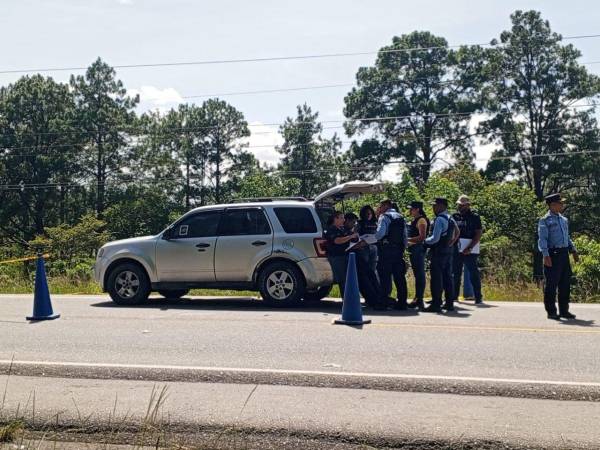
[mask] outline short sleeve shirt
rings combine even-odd
[[[480,216],[472,211],[470,211],[464,215],[458,212],[452,215],[452,217],[456,223],[459,228],[460,232],[460,239],[473,239],[476,231],[482,229],[482,225]]]
[[[324,233],[324,236],[327,241],[327,249],[328,255],[333,256],[343,256],[346,254],[346,250],[349,244],[348,243],[340,244],[335,244],[335,239],[339,237],[344,237],[350,234],[344,229],[338,228],[334,226],[330,226]]]

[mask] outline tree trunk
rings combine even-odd
[[[189,158],[190,157],[186,158],[186,182],[185,195],[185,199],[186,209],[189,210],[190,208],[190,165]]]
[[[215,168],[215,199],[216,203],[220,203],[221,200],[220,195],[221,194],[220,189],[220,185],[221,173],[220,169],[221,165],[221,150],[220,145],[219,130],[217,129],[216,149]]]
[[[98,135],[97,140],[97,170],[96,174],[97,186],[96,209],[96,215],[99,220],[103,218],[104,205],[105,193],[105,183],[106,179],[105,172],[105,165],[103,152],[102,139],[100,135]]]

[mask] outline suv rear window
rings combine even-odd
[[[317,233],[317,227],[310,209],[306,208],[292,207],[275,207],[274,211],[285,232],[289,234],[312,233]]]
[[[271,234],[271,228],[262,210],[258,209],[234,209],[225,211],[222,216],[218,231],[219,236],[232,236],[255,235],[267,235]]]

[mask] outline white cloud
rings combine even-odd
[[[267,164],[270,166],[274,166],[278,164],[280,160],[280,154],[276,151],[275,146],[281,145],[284,142],[282,136],[278,133],[278,129],[274,127],[265,125],[260,122],[253,122],[248,125],[252,135],[241,142],[248,143],[249,148],[246,149],[253,154],[261,164]]]
[[[182,103],[184,100],[177,90],[171,87],[163,89],[158,88],[154,86],[143,86],[139,89],[129,89],[128,94],[132,96],[139,95],[141,103],[149,103],[153,106],[164,106]]]
[[[133,4],[133,0],[117,0],[118,3],[122,5],[131,5]]]

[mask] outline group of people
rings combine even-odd
[[[417,308],[424,312],[454,311],[454,302],[458,300],[464,266],[472,286],[476,304],[482,303],[481,280],[477,262],[479,243],[483,231],[480,217],[472,211],[469,198],[463,195],[457,200],[457,213],[449,214],[447,198],[436,198],[432,205],[436,217],[431,222],[424,211],[423,202],[413,201],[408,207],[410,222],[405,219],[394,202],[386,199],[380,203],[376,212],[369,204],[361,208],[359,217],[352,213],[335,212],[331,217],[324,235],[328,243],[328,256],[336,282],[343,295],[346,272],[347,256],[349,252],[356,252],[357,271],[359,288],[367,304],[378,310],[393,308],[399,310]],[[415,298],[408,304],[405,253],[407,251],[415,282]],[[424,300],[426,285],[426,256],[428,252],[429,256],[431,303],[426,307]],[[390,297],[393,283],[396,288],[396,298]]]
[[[392,308],[400,310],[415,308],[425,312],[454,311],[454,302],[458,300],[464,268],[465,274],[472,287],[476,304],[482,304],[481,278],[478,266],[479,245],[483,230],[480,216],[471,209],[471,202],[467,196],[461,195],[456,202],[457,211],[451,215],[448,211],[448,201],[444,198],[436,198],[432,205],[436,217],[431,222],[423,209],[423,202],[413,201],[407,206],[410,222],[406,221],[396,205],[390,200],[382,201],[376,211],[368,205],[360,209],[360,218],[351,213],[334,212],[324,236],[328,242],[328,256],[335,279],[343,295],[348,251],[356,253],[359,288],[367,304],[378,310]],[[553,320],[576,319],[569,310],[572,269],[569,254],[577,264],[579,257],[574,244],[570,237],[568,219],[562,215],[565,202],[559,193],[546,196],[548,213],[538,221],[538,248],[543,257],[544,271],[544,303],[548,318]],[[405,253],[407,251],[415,282],[415,296],[410,304],[407,298],[407,290]],[[431,299],[429,306],[425,306],[424,297],[426,285],[426,257],[428,253],[429,259]],[[397,293],[396,298],[390,298],[393,280]],[[558,311],[556,306],[558,293]]]

